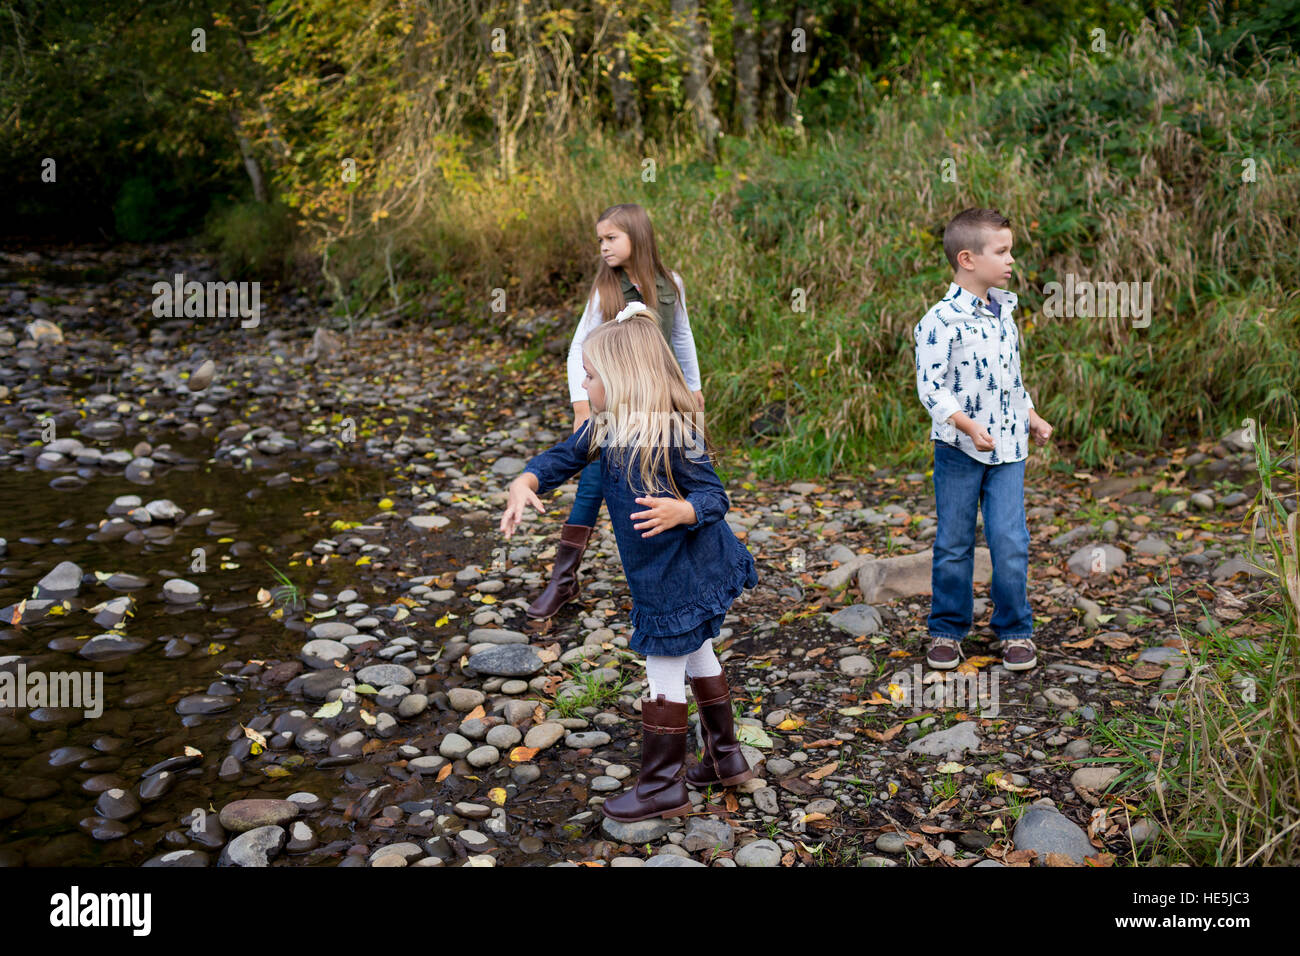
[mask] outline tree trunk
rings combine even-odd
[[[243,126],[238,110],[232,106],[227,113],[240,151],[244,166],[252,184],[255,200],[259,203],[266,204],[269,199],[268,191],[260,165],[250,141],[243,131]]]
[[[766,119],[780,119],[778,111],[780,101],[777,96],[780,90],[779,73],[779,53],[783,32],[783,19],[778,15],[767,14],[761,26],[761,35],[760,56],[762,84],[760,92],[760,116]]]
[[[642,119],[639,106],[637,89],[633,79],[630,62],[625,48],[626,22],[621,10],[615,10],[612,28],[612,63],[610,71],[610,87],[613,104],[615,125],[620,130],[632,135],[637,143],[641,143],[643,136]]]
[[[712,60],[711,39],[699,16],[698,0],[672,0],[671,6],[674,20],[679,23],[679,41],[684,53],[686,66],[684,84],[688,107],[695,115],[696,123],[709,154],[715,154],[717,137],[720,125],[714,109],[712,94],[708,83],[707,66]]]
[[[745,135],[753,132],[757,123],[758,57],[754,31],[753,14],[749,0],[733,0],[733,15],[734,23],[733,34],[736,83],[735,118]]]
[[[787,125],[797,130],[802,128],[802,119],[798,111],[797,93],[801,85],[802,77],[806,74],[808,58],[810,54],[806,48],[801,52],[796,52],[791,49],[794,37],[793,31],[805,27],[806,15],[807,11],[800,4],[795,10],[793,29],[785,39],[783,52],[787,56],[785,72],[785,86],[782,91],[783,97],[783,114]],[[811,42],[805,35],[804,44]]]

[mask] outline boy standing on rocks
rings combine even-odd
[[[932,565],[932,608],[927,623],[930,640],[926,662],[936,670],[956,667],[962,655],[961,644],[972,624],[973,600],[972,587],[977,509],[983,509],[984,531],[992,559],[993,630],[1001,643],[1004,667],[1013,671],[1027,670],[1037,663],[1027,591],[1028,543],[1023,484],[1029,438],[1044,446],[1053,428],[1037,414],[1022,380],[1018,328],[1012,315],[1018,297],[1000,286],[1011,278],[1013,236],[1009,220],[994,209],[969,208],[956,215],[945,228],[942,246],[955,275],[945,295],[914,327],[917,391],[932,419],[937,526]]]

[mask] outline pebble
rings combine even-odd
[[[880,834],[875,841],[875,847],[879,852],[894,854],[901,854],[906,848],[906,835],[891,831]]]
[[[690,817],[687,823],[682,844],[683,848],[690,852],[711,851],[730,851],[734,844],[734,829],[724,821],[701,817]]]
[[[779,847],[769,839],[760,839],[751,842],[742,847],[735,853],[734,858],[736,865],[744,867],[774,867],[780,865],[782,853]]]
[[[439,753],[444,757],[450,760],[455,760],[467,756],[474,748],[471,741],[457,733],[450,733],[445,736],[439,746]]]
[[[1070,858],[1076,863],[1082,864],[1086,856],[1094,856],[1097,852],[1081,828],[1052,807],[1036,804],[1027,808],[1013,830],[1013,843],[1016,850],[1032,849],[1038,852],[1038,863],[1042,864],[1049,852],[1060,853]]]
[[[1102,791],[1121,774],[1121,770],[1113,767],[1090,766],[1078,769],[1072,774],[1070,779],[1071,785],[1077,789],[1084,788],[1094,791]]]
[[[529,729],[524,738],[524,747],[542,750],[549,748],[565,736],[565,727],[557,722],[548,721],[537,725]]]
[[[500,724],[489,729],[486,735],[486,742],[500,750],[507,750],[520,742],[523,737],[522,732],[516,727],[506,724]]]
[[[258,828],[281,825],[296,818],[301,811],[300,805],[292,800],[286,800],[262,798],[253,798],[233,802],[223,807],[219,815],[219,821],[225,829],[238,833],[247,832]]]
[[[669,822],[661,818],[652,818],[647,820],[625,823],[605,816],[600,827],[607,836],[616,842],[630,844],[634,846],[658,840],[667,834],[670,828]]]
[[[166,581],[163,586],[164,599],[173,603],[193,603],[199,600],[200,594],[200,589],[192,583],[178,578],[174,578]]]
[[[261,867],[269,866],[270,860],[279,854],[286,841],[286,831],[280,826],[269,825],[257,828],[241,834],[233,839],[222,852],[219,864],[224,866]]]
[[[602,731],[585,731],[568,734],[565,739],[565,745],[574,749],[587,748],[594,748],[604,746],[610,743],[611,739],[610,735]]]
[[[118,788],[103,791],[95,805],[95,809],[98,816],[111,820],[125,820],[139,813],[141,809],[140,803],[134,794]]]
[[[963,721],[943,730],[935,731],[908,744],[906,750],[931,756],[945,756],[950,753],[962,754],[969,750],[978,751],[981,745],[980,740],[975,731],[977,724],[973,721]]]
[[[489,766],[497,762],[500,758],[500,754],[496,747],[489,745],[484,745],[471,750],[466,757],[467,763],[476,768],[481,768]]]
[[[465,687],[456,687],[447,692],[448,704],[455,710],[461,712],[468,712],[484,703],[486,698],[484,693],[476,689]]]

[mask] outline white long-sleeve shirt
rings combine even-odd
[[[678,273],[671,272],[679,291],[674,310],[674,320],[670,345],[682,369],[688,388],[693,392],[702,390],[695,344],[686,308],[684,285]],[[598,291],[593,289],[574,335],[568,355],[567,370],[571,402],[588,401],[588,394],[582,385],[585,375],[582,360],[582,344],[588,334],[601,323],[601,310]]]
[[[914,327],[915,363],[918,395],[933,419],[929,438],[957,446],[969,456],[988,465],[1013,462],[1028,458],[1029,414],[1034,405],[1021,379],[1020,333],[1013,316],[1018,296],[1006,290],[991,287],[986,293],[998,312],[953,282],[942,300],[930,309]],[[977,451],[971,438],[948,420],[959,410],[987,429],[996,446],[990,452]]]

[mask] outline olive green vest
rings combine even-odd
[[[659,317],[659,325],[666,341],[671,347],[677,292],[673,283],[661,275],[656,275],[657,310]],[[626,270],[619,266],[618,271],[625,302],[645,301],[641,293],[633,284]]]

